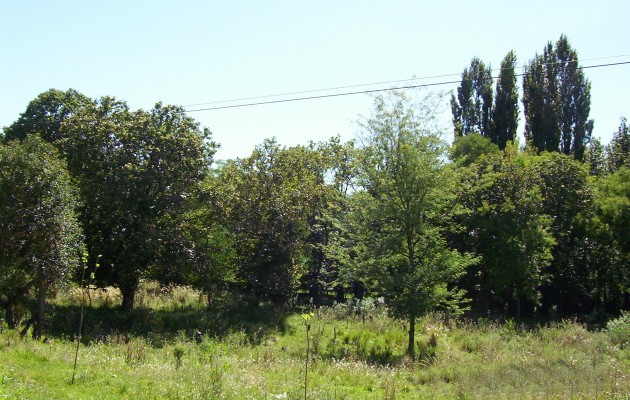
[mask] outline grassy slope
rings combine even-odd
[[[630,398],[630,349],[614,346],[606,332],[591,332],[572,322],[527,331],[517,330],[511,322],[501,325],[485,321],[456,323],[428,317],[420,321],[417,338],[420,358],[415,364],[404,356],[406,336],[404,323],[390,319],[378,308],[359,315],[346,307],[323,310],[311,318],[308,398],[315,399],[522,398]],[[61,337],[48,344],[20,338],[14,331],[0,332],[0,398],[21,399],[246,399],[303,398],[306,327],[302,316],[293,314],[278,326],[249,325],[242,329],[233,329],[219,337],[206,335],[199,345],[192,340],[190,331],[168,336],[165,342],[152,333],[152,338],[134,337],[128,343],[122,335],[110,335],[105,342],[81,347],[77,383],[70,385],[75,345]],[[175,353],[181,353],[179,366]]]

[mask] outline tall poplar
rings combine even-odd
[[[492,133],[491,140],[501,149],[505,149],[507,141],[512,141],[516,138],[519,116],[517,81],[515,71],[517,59],[515,52],[511,50],[503,59],[496,88],[494,107],[492,115]]]
[[[525,74],[523,78],[523,102],[526,121],[525,126],[525,139],[539,151],[555,151],[570,155],[579,160],[583,160],[585,150],[591,136],[593,121],[588,119],[590,111],[590,84],[579,65],[577,52],[571,46],[566,36],[562,35],[555,45],[549,42],[541,55],[536,55],[525,68]]]
[[[486,66],[484,62],[475,56],[471,61],[470,67],[463,70],[462,79],[460,85],[457,90],[457,97],[452,94],[451,101],[451,106],[455,133],[455,137],[464,136],[473,133],[479,133],[487,137],[492,136],[491,123],[493,92],[493,80],[490,65]]]

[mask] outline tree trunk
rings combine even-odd
[[[15,329],[17,324],[15,312],[15,303],[10,299],[6,302],[5,321],[9,329]]]
[[[336,297],[336,302],[342,304],[340,303],[345,303],[345,293],[343,285],[339,284],[338,284],[335,289]]]
[[[312,283],[310,287],[309,294],[312,302],[312,306],[313,306],[317,309],[319,309],[321,305],[322,301],[322,297],[321,293],[320,286],[317,282],[316,278],[316,282]]]
[[[33,333],[33,339],[40,340],[43,332],[43,326],[45,309],[46,295],[46,287],[45,282],[41,282],[39,286],[38,301],[38,305],[37,314],[35,318],[35,323]]]
[[[137,290],[139,283],[137,279],[135,279],[127,284],[120,286],[122,297],[122,303],[121,308],[125,311],[131,311],[134,306],[136,290]]]
[[[415,313],[414,315],[413,313],[409,315],[409,330],[408,347],[407,352],[409,357],[413,360],[415,360],[415,324],[416,320]]]

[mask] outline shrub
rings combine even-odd
[[[622,348],[626,346],[630,343],[630,312],[623,311],[620,317],[613,319],[608,322],[606,326],[606,330],[611,340],[615,345],[619,345]]]

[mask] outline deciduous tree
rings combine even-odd
[[[83,246],[81,229],[77,221],[76,210],[78,203],[77,191],[63,162],[54,147],[35,136],[27,138],[21,145],[17,140],[0,146],[0,298],[5,309],[5,320],[10,327],[15,327],[16,321],[15,307],[31,289],[37,291],[38,307],[33,311],[35,322],[34,337],[41,337],[46,294],[48,290],[68,280],[78,265]]]
[[[367,261],[369,273],[378,283],[377,290],[383,295],[394,312],[409,322],[408,355],[413,358],[415,354],[415,323],[418,316],[440,306],[457,308],[462,300],[462,292],[450,286],[451,282],[464,273],[465,268],[474,262],[473,256],[460,253],[448,247],[443,236],[443,225],[452,211],[454,198],[451,186],[454,182],[448,168],[444,167],[445,146],[438,131],[428,123],[434,110],[431,104],[422,104],[415,108],[410,105],[402,95],[394,95],[389,101],[381,97],[376,98],[373,115],[362,124],[364,139],[364,163],[362,185],[369,197],[364,196],[362,213],[366,215],[363,221],[368,222],[364,249],[369,249],[371,256]]]
[[[551,250],[554,243],[549,227],[551,221],[539,208],[543,199],[535,178],[526,168],[523,157],[519,156],[515,145],[508,145],[503,153],[494,154],[483,157],[466,169],[462,170],[459,198],[460,203],[470,211],[462,219],[465,229],[460,241],[464,248],[473,251],[483,258],[476,271],[471,271],[469,280],[474,282],[471,286],[478,286],[481,296],[494,298],[504,304],[509,304],[519,317],[523,302],[538,304],[540,297],[540,287],[544,279],[544,268],[551,262]]]
[[[617,131],[614,134],[607,148],[607,164],[609,172],[615,172],[623,166],[630,167],[630,129],[627,124],[627,120],[625,118],[621,118],[620,124]]]
[[[215,148],[208,130],[201,130],[198,123],[186,116],[182,108],[157,104],[152,110],[131,112],[124,102],[105,97],[72,115],[62,126],[62,139],[59,144],[67,160],[71,173],[78,179],[83,204],[81,221],[85,231],[89,255],[101,255],[99,274],[100,281],[120,286],[123,296],[123,309],[133,308],[135,291],[141,278],[150,275],[152,270],[173,264],[173,257],[183,253],[167,250],[179,248],[172,243],[184,240],[178,224],[209,169]]]

